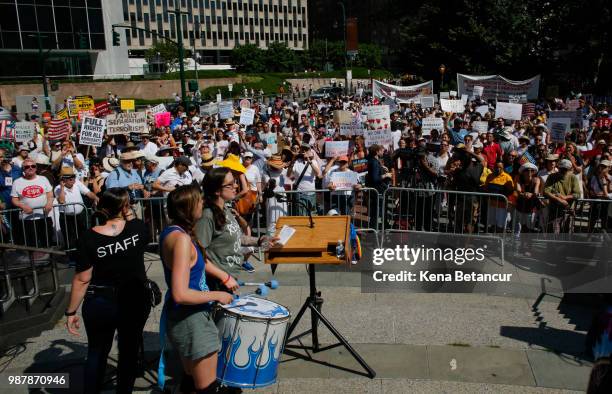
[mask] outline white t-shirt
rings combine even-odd
[[[306,170],[297,188],[298,191],[310,191],[315,190],[315,184],[316,176],[312,166],[318,164],[313,160]],[[301,160],[299,160],[294,163],[292,176],[295,184],[299,178],[308,162]]]
[[[19,200],[34,210],[32,214],[28,215],[23,213],[23,211],[20,212],[20,219],[26,219],[30,220],[42,218],[44,217],[43,207],[47,204],[47,197],[46,193],[52,192],[52,188],[46,177],[37,175],[32,179],[28,180],[22,177],[14,180],[11,192],[11,197],[18,197]]]
[[[59,210],[62,214],[63,213],[70,215],[77,215],[81,213],[84,208],[82,195],[87,195],[90,191],[80,180],[76,180],[72,188],[64,187],[65,205],[60,205]],[[54,190],[54,194],[56,198],[59,198],[61,187],[61,185],[57,185]]]
[[[162,187],[176,187],[190,184],[194,181],[191,174],[189,171],[185,171],[182,175],[178,173],[175,167],[165,170],[157,179]],[[169,192],[164,192],[164,196],[168,196]]]
[[[249,187],[251,191],[257,191],[257,184],[261,182],[262,180],[261,174],[257,166],[253,165],[250,165],[246,170],[245,176],[249,184]]]
[[[157,153],[158,149],[157,145],[154,143],[149,141],[146,145],[142,142],[138,144],[138,147],[140,151],[142,151],[145,156],[153,156]]]

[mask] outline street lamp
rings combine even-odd
[[[440,87],[440,91],[442,90],[443,86],[444,79],[444,75],[446,71],[446,66],[443,64],[441,64],[438,69],[441,77]]]
[[[42,45],[42,38],[47,38],[47,36],[43,36],[39,32],[32,34],[28,34],[28,37],[37,38],[38,49],[38,53],[39,61],[41,69],[41,73],[43,88],[45,99],[45,108],[46,112],[50,112],[50,106],[48,88],[47,83],[45,62],[44,59]]]
[[[344,4],[341,0],[337,4],[341,7],[342,11],[343,23],[343,28],[344,46],[344,50],[343,57],[344,55],[345,73],[345,82],[344,86],[345,90],[345,94],[348,94],[348,84],[347,73],[348,69],[347,64],[347,48],[346,25],[346,9]]]

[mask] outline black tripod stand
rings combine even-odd
[[[321,298],[321,292],[316,291],[316,277],[315,268],[316,264],[309,264],[308,267],[310,290],[310,295],[306,300],[288,329],[285,350],[290,349],[294,349],[311,350],[315,353],[333,348],[339,346],[344,346],[358,363],[363,367],[366,373],[362,375],[372,378],[376,376],[375,372],[362,358],[350,344],[334,326],[327,319],[321,311],[323,302],[323,298]],[[323,323],[336,338],[340,342],[323,347],[320,346],[318,335],[318,330],[319,320]],[[293,337],[291,335],[308,308],[311,312],[311,328]],[[299,339],[309,334],[312,334],[312,346],[298,345],[289,345],[289,343]],[[308,356],[308,360],[312,361],[313,359],[307,351]]]

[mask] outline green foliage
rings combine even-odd
[[[297,59],[296,52],[289,48],[286,43],[277,42],[273,42],[269,44],[268,48],[265,52],[266,67],[266,71],[271,72],[287,72],[294,71],[297,65]]]
[[[358,54],[356,60],[356,64],[363,67],[372,68],[376,68],[381,66],[382,60],[382,51],[380,47],[374,44],[359,44],[359,49]]]
[[[335,69],[339,69],[344,68],[345,62],[344,51],[345,47],[343,41],[334,41],[316,40],[311,43],[308,49],[303,52],[302,57],[302,62],[304,66],[310,69],[323,70],[326,62],[331,63]]]
[[[247,72],[256,73],[265,71],[266,63],[265,55],[263,50],[254,44],[237,45],[231,52],[231,64],[240,72]]]
[[[178,49],[176,45],[168,41],[164,40],[159,40],[149,48],[145,53],[145,58],[148,63],[154,62],[158,53],[159,53],[160,58],[164,63],[167,70],[172,70],[178,68],[179,64],[179,56]]]

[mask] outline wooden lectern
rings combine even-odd
[[[310,294],[288,329],[285,350],[294,348],[306,350],[309,359],[313,360],[307,350],[315,352],[327,350],[340,345],[344,346],[361,366],[366,370],[365,376],[374,378],[376,373],[361,357],[323,314],[322,309],[323,300],[320,293],[316,288],[316,272],[315,267],[320,264],[338,264],[349,263],[352,255],[352,251],[350,239],[350,216],[312,216],[313,226],[312,228],[309,216],[283,216],[278,219],[276,226],[278,232],[285,224],[297,230],[285,245],[271,248],[265,254],[265,264],[307,264],[308,268],[310,287]],[[318,336],[318,324],[320,320],[340,342],[322,348],[319,343]],[[307,309],[311,310],[311,328],[304,332],[293,337],[291,335]],[[312,338],[312,346],[295,345],[288,344],[310,334]],[[340,259],[336,256],[336,247],[339,240],[342,240],[345,248],[345,256]]]

